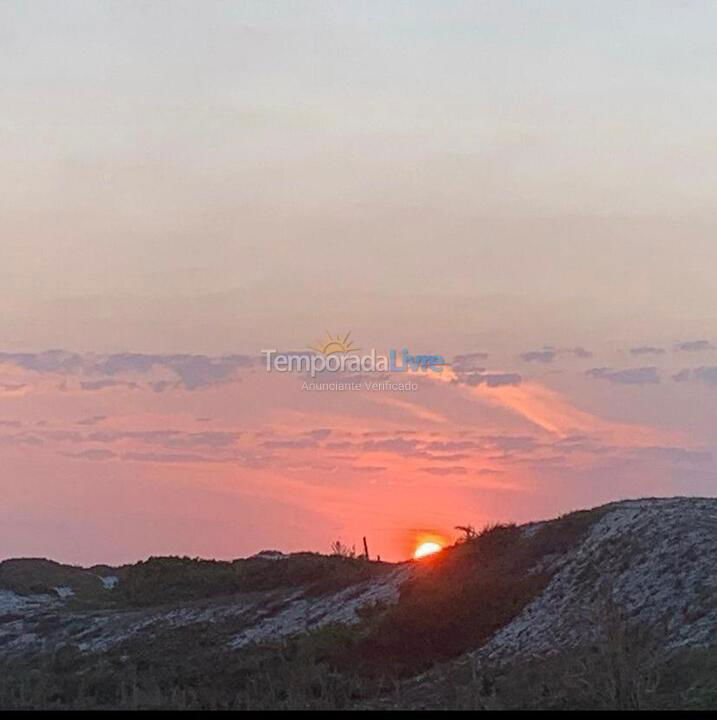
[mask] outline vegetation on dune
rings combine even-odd
[[[595,629],[595,641],[536,658],[502,663],[488,663],[473,655],[464,656],[460,661],[437,668],[419,684],[413,683],[404,693],[402,704],[407,707],[436,707],[467,710],[629,710],[712,709],[717,699],[717,648],[679,648],[665,653],[661,628],[632,624],[606,593],[598,610],[584,620]]]
[[[511,619],[544,588],[548,580],[544,574],[525,574],[523,543],[520,530],[514,526],[499,526],[486,531],[476,538],[423,561],[419,572],[402,587],[398,603],[388,608],[376,622],[356,651],[367,672],[405,675],[424,670],[436,661],[444,661],[478,645]]]
[[[256,557],[231,561],[218,561],[176,556],[156,557],[131,565],[118,568],[98,566],[89,569],[65,565],[45,559],[22,559],[0,562],[0,590],[8,590],[23,595],[41,594],[56,595],[58,588],[68,588],[75,594],[69,605],[76,609],[99,607],[147,607],[224,596],[239,592],[258,592],[290,587],[302,588],[309,596],[333,592],[389,571],[392,566],[386,563],[368,563],[354,556],[336,555],[327,556],[308,552],[289,555],[279,560]],[[102,577],[115,575],[122,580],[116,588],[109,590],[102,584]]]
[[[546,658],[490,662],[474,651],[521,612],[549,584],[554,559],[574,549],[607,508],[600,508],[525,527],[498,524],[478,532],[465,525],[461,542],[415,564],[411,578],[401,586],[397,603],[363,606],[356,625],[330,624],[283,639],[235,649],[227,641],[245,628],[241,616],[216,616],[215,620],[180,626],[158,623],[98,653],[82,652],[77,646],[62,644],[5,661],[0,667],[0,704],[1,708],[112,709],[353,709],[357,708],[526,709],[709,709],[717,702],[717,648],[682,648],[665,653],[664,632],[655,622],[648,629],[629,620],[594,578],[584,578],[601,600],[584,619],[594,632],[579,646],[562,648]],[[276,559],[261,556],[232,562],[208,561],[175,557],[156,558],[122,569],[122,582],[110,595],[117,607],[154,608],[245,592],[278,591],[298,587],[310,598],[332,593],[394,569],[392,565],[368,562],[344,546],[335,546],[333,556],[302,553]],[[34,593],[40,576],[44,587],[66,584],[82,569],[46,564],[37,576],[21,565],[0,565],[0,582]]]
[[[240,591],[240,577],[230,562],[194,559],[186,557],[153,557],[145,561],[137,563],[129,568],[123,581],[117,589],[116,595],[129,605],[137,607],[200,599]]]
[[[338,556],[326,556],[315,553],[297,553],[276,561],[259,557],[235,560],[231,562],[174,557],[158,557],[130,566],[116,594],[129,605],[138,607],[203,599],[241,592],[269,591],[289,587],[303,588],[307,594],[314,595],[333,592],[378,575],[390,569],[390,564],[368,563],[358,558]]]
[[[620,616],[604,617],[598,641],[548,657],[499,665],[480,664],[469,655],[439,666],[419,679],[392,676],[366,677],[354,667],[337,667],[336,658],[357,648],[359,630],[336,624],[278,643],[249,648],[241,652],[230,651],[224,642],[229,628],[210,624],[168,630],[133,640],[101,656],[88,655],[71,646],[0,666],[0,706],[4,709],[217,709],[222,710],[398,708],[485,709],[711,709],[717,700],[717,649],[683,649],[665,657],[657,651],[658,638],[645,628],[628,626]]]
[[[398,603],[381,615],[355,650],[365,672],[402,675],[419,672],[437,661],[444,661],[481,645],[495,632],[509,622],[545,588],[551,576],[539,569],[539,562],[547,556],[568,552],[600,515],[594,512],[572,514],[538,527],[529,535],[515,525],[494,525],[476,533],[469,525],[464,528],[464,541],[420,562],[419,572],[402,587]]]
[[[6,560],[0,563],[0,589],[9,590],[22,595],[33,594],[56,594],[56,587],[69,587],[75,594],[83,596],[93,596],[104,588],[98,574],[79,567],[71,566],[40,558]]]
[[[52,653],[24,658],[0,668],[0,708],[9,709],[261,709],[288,707],[346,707],[349,698],[345,694],[343,677],[335,682],[334,675],[320,658],[322,653],[314,654],[309,637],[301,647],[294,643],[252,649],[239,653],[228,650],[224,641],[227,628],[209,624],[155,632],[151,637],[139,638],[100,656],[89,656],[73,646],[63,646]]]

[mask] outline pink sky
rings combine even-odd
[[[0,2],[0,145],[0,303],[0,557],[39,555],[72,562],[124,562],[160,553],[234,557],[266,548],[328,550],[333,540],[359,545],[366,534],[373,553],[392,560],[407,557],[422,534],[452,538],[454,525],[531,520],[628,496],[715,493],[717,436],[717,203],[715,3],[431,0],[369,3],[350,0],[136,1]],[[417,392],[306,392],[296,375],[267,374],[256,360],[265,347],[304,350],[327,330],[352,333],[360,348],[443,354],[452,365],[441,377],[419,377]]]
[[[417,391],[303,391],[304,375],[267,372],[261,359],[133,355],[107,356],[56,353],[0,356],[2,488],[3,556],[38,555],[82,563],[131,561],[154,553],[236,557],[267,548],[328,550],[333,539],[358,545],[366,534],[373,552],[389,560],[407,557],[423,533],[453,538],[455,525],[535,519],[619,498],[643,495],[711,494],[714,482],[715,408],[711,403],[695,409],[695,397],[705,385],[698,377],[677,382],[672,364],[688,352],[672,351],[654,368],[631,362],[633,372],[596,370],[601,360],[585,351],[558,352],[542,350],[540,361],[515,358],[511,373],[481,369],[493,364],[490,357],[458,358],[441,374],[412,374]],[[480,376],[507,378],[495,387],[470,384]]]

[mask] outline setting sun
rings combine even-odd
[[[419,559],[436,553],[442,550],[442,546],[436,542],[422,542],[416,549],[414,553],[414,558]]]

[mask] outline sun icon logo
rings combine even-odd
[[[351,332],[350,331],[343,337],[337,334],[334,338],[327,330],[325,339],[316,343],[308,348],[324,355],[330,355],[340,353],[346,353],[359,350],[359,348],[354,347],[353,343],[350,339]]]

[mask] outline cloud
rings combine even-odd
[[[144,443],[169,448],[189,448],[200,447],[223,448],[230,447],[235,444],[241,434],[233,431],[212,431],[187,433],[174,430],[157,430],[155,431],[98,431],[91,433],[82,439],[83,441],[107,443],[112,443],[127,440],[134,440]]]
[[[708,385],[717,385],[717,366],[708,366],[694,369],[684,369],[672,376],[672,379],[677,382],[685,382],[691,380],[698,381]]]
[[[645,457],[681,463],[707,463],[712,461],[712,454],[707,451],[689,449],[678,447],[665,447],[656,446],[652,447],[639,448],[634,450],[635,453]]]
[[[422,453],[422,457],[424,457],[428,460],[438,462],[451,462],[453,463],[465,461],[471,458],[470,454],[462,453],[456,453],[442,456],[429,453]]]
[[[122,460],[136,462],[165,463],[218,463],[235,462],[235,458],[221,458],[185,453],[160,453],[150,452],[146,453],[140,452],[130,452],[122,455]]]
[[[74,453],[60,453],[65,457],[88,460],[91,461],[104,461],[116,458],[117,454],[110,450],[98,448],[93,448]]]
[[[419,443],[417,440],[407,440],[401,437],[397,437],[379,441],[372,440],[362,443],[360,449],[366,452],[385,452],[403,454],[412,454],[418,449]]]
[[[329,450],[347,450],[351,449],[355,447],[354,443],[347,441],[340,441],[336,442],[330,442],[325,445],[325,448]]]
[[[172,437],[165,441],[165,446],[174,448],[189,447],[206,447],[221,448],[230,447],[234,445],[240,437],[241,433],[234,431],[208,431],[202,432],[182,433]]]
[[[170,370],[186,390],[194,390],[229,381],[239,369],[254,367],[257,358],[245,355],[227,355],[216,357],[199,354],[161,354],[121,353],[106,355],[79,354],[60,350],[51,350],[37,353],[0,353],[0,364],[40,373],[87,376],[105,376],[100,379],[81,382],[82,390],[100,390],[111,387],[139,387],[133,384],[112,383],[111,379],[124,375],[146,375],[155,370]],[[162,380],[153,384],[151,389],[161,392],[172,387],[167,380]]]
[[[576,407],[566,398],[558,392],[537,383],[524,383],[520,386],[506,388],[499,393],[487,392],[479,388],[470,388],[471,392],[478,395],[477,399],[499,407],[505,408],[528,420],[548,432],[568,437],[587,432],[601,435],[603,439],[614,438],[624,442],[628,439],[635,444],[640,444],[662,442],[658,438],[672,437],[670,433],[665,433],[649,426],[621,423],[604,419]]]
[[[576,357],[585,359],[593,357],[593,353],[579,346],[571,349],[568,349],[561,351],[567,354],[571,354]]]
[[[76,424],[81,425],[89,426],[98,424],[107,419],[107,416],[103,415],[97,415],[95,416],[88,417],[78,420]]]
[[[488,371],[480,365],[480,360],[488,356],[484,353],[472,353],[474,354],[456,356],[451,366],[448,377],[450,382],[467,385],[473,387],[484,385],[492,388],[505,386],[518,385],[522,382],[522,377],[519,373],[511,372]]]
[[[486,385],[488,387],[498,387],[519,385],[522,381],[522,376],[517,373],[500,373],[478,372],[470,372],[457,376],[457,382],[472,386]]]
[[[71,373],[78,372],[83,366],[82,355],[59,350],[50,350],[38,353],[0,353],[0,365],[9,365],[37,372]]]
[[[622,370],[612,370],[609,368],[594,368],[585,372],[587,376],[608,381],[615,384],[639,385],[660,383],[660,378],[656,367],[642,367]]]
[[[304,434],[309,437],[315,440],[323,440],[327,438],[332,432],[332,430],[327,428],[320,428],[318,429],[310,430],[305,432]]]
[[[716,349],[714,345],[706,340],[698,340],[694,341],[689,341],[676,344],[674,348],[678,351],[687,352],[702,352]]]
[[[15,446],[24,447],[22,446],[39,447],[44,445],[44,441],[40,438],[33,435],[24,434],[20,434],[0,436],[0,444],[7,446]]]
[[[0,390],[7,393],[17,393],[23,391],[29,387],[26,383],[0,383]]]
[[[468,472],[466,467],[462,466],[449,466],[447,467],[427,467],[419,468],[420,471],[429,474],[437,476],[441,476],[464,475]]]
[[[48,431],[46,430],[41,432],[44,437],[52,441],[78,443],[84,441],[85,437],[82,433],[76,431],[64,430],[52,430]]]
[[[435,423],[443,423],[447,422],[447,418],[441,414],[430,410],[418,404],[387,395],[377,393],[373,393],[371,398],[375,403],[399,409],[418,419]]]
[[[630,353],[634,356],[656,356],[663,355],[667,352],[663,348],[648,346],[638,346],[640,347],[631,348]]]
[[[192,390],[227,381],[231,378],[237,369],[252,367],[255,362],[253,357],[242,355],[231,355],[216,357],[195,354],[155,355],[132,353],[124,353],[109,356],[93,365],[93,371],[103,374],[112,375],[131,372],[145,374],[157,367],[169,369],[177,375],[186,389]]]
[[[125,389],[134,390],[139,389],[140,386],[136,383],[132,382],[126,382],[109,379],[103,379],[105,380],[89,381],[84,381],[80,382],[80,388],[84,391],[99,391],[111,388],[121,387]]]
[[[537,362],[546,364],[551,363],[559,356],[571,355],[577,358],[584,359],[592,357],[592,353],[584,348],[580,346],[569,348],[555,348],[548,346],[541,349],[525,352],[519,355],[520,360],[527,362]]]
[[[453,358],[451,365],[456,373],[457,372],[482,371],[484,368],[480,365],[489,357],[488,353],[480,352],[475,352],[473,353],[458,355]]]
[[[480,443],[472,440],[458,441],[452,441],[433,441],[427,444],[426,449],[432,452],[452,452],[473,449],[479,449],[482,447]]]
[[[694,376],[699,380],[707,384],[713,385],[717,385],[717,366],[712,366],[710,367],[700,367],[693,371]]]
[[[160,381],[149,383],[149,386],[152,391],[156,393],[162,393],[168,390],[175,389],[181,386],[181,382],[175,382],[164,380],[165,381]]]
[[[311,438],[305,438],[301,439],[273,440],[263,442],[260,446],[270,449],[300,449],[315,448],[317,445],[317,441]]]
[[[506,435],[502,436],[485,436],[481,438],[487,448],[498,449],[505,452],[512,451],[529,451],[535,449],[537,445],[536,441],[533,437],[527,436],[513,436]]]
[[[557,351],[552,349],[546,349],[542,350],[525,352],[519,355],[520,359],[525,362],[529,362],[552,363],[557,356]]]

